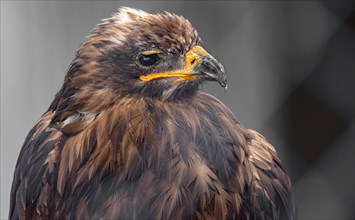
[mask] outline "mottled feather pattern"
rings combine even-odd
[[[136,217],[169,219],[174,218],[210,218],[227,219],[234,218],[241,208],[270,201],[270,209],[278,206],[271,201],[283,202],[290,187],[290,182],[280,166],[274,150],[260,135],[253,131],[244,129],[236,120],[229,110],[212,96],[201,93],[192,100],[193,106],[181,102],[179,109],[174,105],[167,105],[155,100],[144,100],[126,99],[99,114],[96,119],[77,135],[66,137],[55,129],[52,137],[47,137],[39,147],[45,146],[52,142],[54,136],[57,144],[50,145],[52,149],[30,158],[39,157],[46,173],[41,173],[40,179],[55,173],[54,182],[44,182],[42,193],[46,193],[51,203],[39,197],[38,211],[31,214],[31,218],[39,218],[47,212],[41,211],[43,206],[56,210],[56,216],[65,216],[70,213],[68,217],[77,219],[94,218],[127,218],[136,213]],[[251,204],[245,205],[241,199],[245,194],[245,186],[257,189],[258,193],[252,197]],[[26,141],[30,144],[44,134],[48,128],[42,128],[40,120],[39,133]],[[22,202],[21,207],[28,209],[28,205],[33,199],[37,199],[38,194],[31,194],[28,200]],[[26,171],[20,178],[23,182],[36,181],[37,188],[39,179],[29,180]],[[80,212],[74,212],[79,204],[83,204]],[[249,168],[252,172],[246,176],[243,172]],[[265,207],[260,207],[259,213],[263,213]],[[63,139],[61,150],[57,147]],[[259,219],[264,219],[262,215],[255,215]],[[215,117],[215,121],[205,119]],[[221,127],[231,127],[227,131]],[[46,115],[55,115],[52,111]],[[44,121],[51,121],[47,116]],[[273,175],[267,174],[269,170]],[[193,126],[185,126],[193,123]]]
[[[274,148],[260,134],[241,125],[229,108],[214,97],[200,91],[199,86],[204,80],[202,75],[196,80],[177,80],[173,77],[143,82],[139,77],[146,74],[181,69],[185,62],[185,54],[193,47],[202,43],[196,31],[187,20],[180,16],[168,13],[154,15],[135,9],[121,8],[119,12],[96,26],[76,53],[65,78],[63,85],[48,109],[28,134],[17,161],[11,193],[9,219],[247,219],[279,219],[283,217],[293,220],[295,213],[290,181]],[[145,50],[158,50],[166,56],[161,56],[160,65],[145,68],[137,62],[137,56]],[[223,70],[219,67],[213,74]]]
[[[53,114],[51,112],[47,112],[42,117],[37,123],[37,124],[30,132],[20,153],[19,159],[17,163],[14,178],[14,183],[11,192],[11,194],[16,196],[16,200],[12,200],[10,204],[10,218],[29,219],[35,214],[40,218],[47,215],[49,210],[48,209],[53,202],[48,195],[54,193],[55,175],[56,170],[54,169],[56,156],[50,153],[55,148],[59,145],[62,140],[62,133],[49,126],[50,118]]]

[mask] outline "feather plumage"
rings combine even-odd
[[[278,219],[283,211],[291,220],[295,213],[290,181],[273,147],[258,133],[242,126],[228,108],[214,97],[198,90],[199,80],[186,81],[171,79],[160,79],[149,82],[141,82],[136,74],[148,74],[146,69],[138,69],[130,58],[137,48],[146,48],[146,44],[158,45],[160,49],[179,54],[176,58],[164,58],[167,64],[158,70],[181,68],[181,57],[199,41],[198,35],[185,18],[168,13],[156,15],[125,8],[120,12],[96,27],[85,43],[80,48],[68,71],[64,84],[47,111],[28,134],[17,162],[11,193],[10,219],[136,219],[140,218],[155,219]],[[222,71],[220,67],[212,66],[218,70]]]

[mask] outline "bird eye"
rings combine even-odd
[[[156,53],[152,53],[154,54],[141,54],[138,59],[139,63],[144,66],[151,66],[158,62],[160,59],[159,55]]]

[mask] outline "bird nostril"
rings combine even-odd
[[[196,59],[194,59],[189,63],[194,64],[196,60]]]

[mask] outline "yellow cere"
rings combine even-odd
[[[141,80],[147,82],[156,79],[160,78],[164,78],[175,77],[180,78],[180,80],[192,80],[196,79],[197,76],[193,75],[192,73],[194,69],[200,62],[203,57],[209,55],[207,51],[205,50],[200,46],[195,46],[189,50],[185,55],[185,63],[184,67],[178,70],[156,73],[152,73],[147,75],[141,76],[140,77]],[[149,53],[151,51],[145,51]]]

